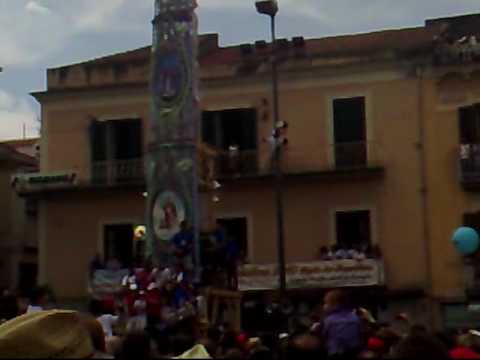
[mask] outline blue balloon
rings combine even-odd
[[[471,228],[467,227],[461,227],[454,232],[452,240],[457,250],[463,255],[471,255],[475,253],[479,248],[480,244],[480,240],[477,231]]]

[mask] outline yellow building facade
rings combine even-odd
[[[388,294],[400,306],[407,304],[414,313],[421,314],[432,308],[436,323],[461,320],[451,319],[449,304],[465,304],[464,262],[450,243],[452,232],[464,223],[465,215],[480,211],[480,200],[471,177],[462,182],[460,109],[478,102],[475,60],[463,58],[462,46],[457,55],[450,45],[469,33],[470,27],[480,22],[477,15],[426,22],[424,27],[312,40],[303,39],[279,40],[276,47],[280,65],[280,118],[288,123],[288,141],[283,156],[286,246],[287,262],[303,262],[315,260],[321,247],[342,244],[349,247],[378,245],[383,254]],[[40,282],[49,284],[61,298],[80,298],[86,295],[89,259],[112,250],[108,238],[122,239],[121,226],[143,225],[145,212],[143,172],[143,156],[148,135],[150,52],[148,47],[125,53],[49,70],[47,90],[33,94],[42,105],[41,174],[75,173],[72,183],[51,186],[36,193],[40,200],[39,225]],[[215,167],[207,160],[205,170],[222,185],[213,198],[210,192],[203,192],[204,229],[217,220],[239,237],[246,261],[257,265],[276,262],[276,223],[269,137],[273,126],[269,58],[271,46],[262,41],[249,45],[219,47],[217,35],[203,35],[200,42],[201,94],[203,141],[216,148]],[[124,134],[137,134],[139,141],[126,144]],[[95,141],[99,126],[104,130],[102,140]]]
[[[2,289],[26,291],[34,285],[37,279],[37,213],[36,204],[28,199],[19,198],[12,184],[12,177],[17,173],[37,171],[37,160],[33,157],[18,151],[12,146],[5,143],[0,143],[0,193],[2,213],[2,220],[0,226],[0,234],[1,238],[0,245],[0,285]]]

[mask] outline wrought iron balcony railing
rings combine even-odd
[[[284,156],[282,162],[283,173],[290,174],[324,172],[338,172],[377,169],[383,169],[384,165],[383,153],[377,143],[369,142],[353,142],[351,143],[338,143],[325,148],[319,147],[315,153],[309,153],[302,149],[286,147]],[[219,178],[240,177],[264,176],[272,174],[272,165],[271,158],[267,156],[263,156],[256,150],[249,151],[218,151],[216,159],[216,173]],[[259,160],[263,157],[263,161]],[[308,158],[307,162],[304,158]]]
[[[19,192],[24,193],[61,189],[95,186],[112,186],[135,185],[143,186],[145,182],[145,172],[144,157],[127,160],[112,160],[92,163],[89,168],[75,168],[67,173],[59,173],[45,174],[39,173],[31,174],[25,179],[15,176],[12,182]],[[332,145],[327,148],[320,147],[313,153],[307,153],[300,148],[286,148],[282,164],[283,171],[287,175],[319,173],[342,173],[350,171],[358,171],[374,169],[384,169],[383,154],[375,143],[357,142],[359,143],[345,143]],[[200,180],[200,185],[204,188],[210,188],[216,179],[268,176],[272,175],[271,153],[261,153],[257,150],[239,151],[225,151],[217,149],[205,144],[200,144],[198,150],[198,169]],[[462,177],[463,181],[475,179],[480,183],[480,145],[472,148],[472,152],[467,159],[462,160]]]
[[[329,156],[331,160],[329,164],[330,170],[340,170],[357,169],[379,167],[384,166],[378,144],[371,142],[348,142],[346,143],[338,143],[331,145]]]
[[[139,184],[143,184],[145,175],[144,166],[144,158],[140,158],[129,160],[116,160],[92,163],[91,183],[95,185],[110,185]],[[217,152],[213,149],[202,143],[198,149],[198,170],[201,184],[210,184],[215,178],[215,159]]]
[[[17,174],[12,177],[12,185],[18,193],[23,194],[60,190],[64,191],[73,189],[86,188],[93,186],[121,186],[126,185],[145,186],[145,172],[144,157],[134,159],[94,162],[88,167],[75,167],[70,171],[60,171],[49,173],[39,173]],[[200,144],[198,148],[198,169],[200,180],[200,186],[203,188],[210,188],[216,177],[216,161],[217,151],[214,149],[204,144]]]
[[[113,160],[109,161],[95,162],[92,164],[91,183],[95,185],[112,185],[127,184],[144,183],[144,161],[141,157],[137,159],[125,160]]]
[[[249,150],[247,151],[222,151],[217,153],[216,170],[219,177],[251,176],[259,175],[260,171],[258,164],[258,154],[257,150]]]

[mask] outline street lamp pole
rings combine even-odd
[[[280,304],[283,305],[286,301],[286,272],[285,251],[284,228],[283,178],[283,174],[281,165],[282,149],[283,145],[279,126],[280,122],[279,111],[278,71],[276,39],[276,15],[278,12],[278,4],[276,0],[270,0],[266,1],[257,1],[256,4],[257,11],[261,14],[270,16],[271,22],[272,56],[272,86],[273,108],[273,118],[274,122],[273,131],[274,148],[273,161],[274,181],[277,228],[277,246],[279,285],[279,290]]]

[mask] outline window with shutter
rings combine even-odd
[[[371,245],[371,215],[369,210],[360,210],[358,211],[342,211],[336,213],[336,226],[337,244],[347,249],[353,249],[367,245]]]
[[[92,162],[107,161],[107,130],[106,123],[95,120],[92,120],[90,127],[90,138],[91,146]]]
[[[92,121],[90,128],[91,158],[92,162],[92,182],[100,184],[109,184],[141,181],[143,178],[143,163],[142,159],[143,151],[143,140],[142,123],[141,119],[117,119],[119,120],[101,121]]]
[[[233,109],[217,111],[204,111],[202,117],[202,137],[203,141],[210,145],[224,150],[228,150],[230,146],[238,146],[240,151],[253,151],[257,149],[257,116],[256,109],[249,108],[247,109]]]
[[[125,160],[138,159],[142,157],[142,128],[140,119],[134,119],[130,120],[113,121],[113,130],[114,134],[113,139],[114,152],[115,160]]]
[[[354,98],[337,99],[333,100],[333,118],[335,164],[337,168],[364,166],[367,164],[367,139],[366,124],[365,101],[365,97],[352,97]]]
[[[471,106],[459,108],[459,116],[460,138],[460,144],[480,144],[480,106],[479,104]]]
[[[257,149],[258,145],[257,134],[257,111],[253,108],[247,108],[243,109],[232,109],[217,111],[204,111],[202,118],[202,140],[206,143],[218,149],[223,150],[223,156],[219,157],[220,164],[219,168],[222,175],[243,174],[252,174],[256,173],[258,169],[257,158]]]

